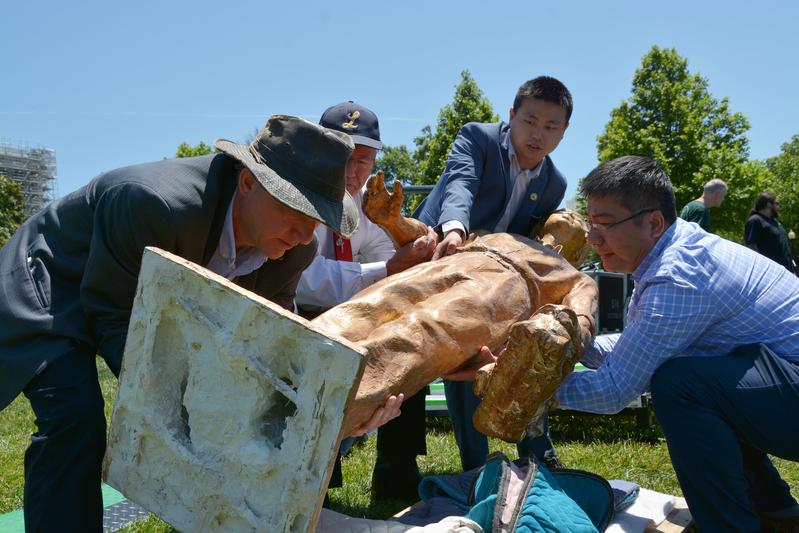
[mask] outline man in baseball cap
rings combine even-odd
[[[380,227],[372,222],[359,210],[359,227],[349,239],[329,227],[321,226],[316,229],[318,252],[310,266],[303,273],[297,289],[297,303],[302,313],[311,316],[345,301],[375,282],[431,258],[436,244],[434,232],[396,250],[390,238]],[[401,415],[378,430],[377,446],[378,458],[373,477],[373,495],[377,497],[395,497],[415,494],[419,478],[415,455],[426,454],[424,416],[424,391],[418,394],[404,401]],[[354,149],[346,165],[346,189],[360,208],[365,184],[373,170],[377,153],[382,147],[378,118],[371,110],[355,102],[349,101],[329,107],[322,115],[319,125],[347,134],[354,144]],[[329,486],[336,487],[341,485],[340,467],[338,462]]]
[[[196,263],[292,311],[295,289],[301,273],[315,255],[314,229],[322,222],[343,235],[351,235],[358,227],[358,209],[345,190],[345,166],[354,146],[348,136],[293,116],[274,115],[249,146],[220,140],[215,145],[223,153],[130,166],[101,174],[79,190],[52,202],[22,225],[0,253],[0,410],[23,391],[35,414],[37,430],[25,455],[24,517],[27,531],[102,531],[101,461],[105,450],[106,423],[95,361],[98,353],[115,375],[119,375],[143,249],[153,245]],[[393,398],[360,430],[369,431],[397,414],[398,398]]]

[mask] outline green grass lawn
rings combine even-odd
[[[606,417],[558,414],[551,417],[553,439],[561,459],[568,467],[591,471],[610,479],[625,479],[660,492],[681,495],[680,489],[670,463],[666,445],[656,428],[647,430],[638,428],[634,417],[621,415]],[[0,414],[0,515],[21,507],[23,486],[22,468],[24,452],[34,427],[32,414],[25,398],[20,397]],[[332,508],[349,515],[373,518],[385,518],[408,506],[413,501],[372,502],[370,496],[370,477],[375,458],[375,438],[370,438],[365,444],[356,446],[343,461],[344,487],[330,490]],[[428,418],[427,444],[429,453],[418,460],[422,475],[460,472],[459,457],[448,418]],[[777,459],[775,464],[795,496],[799,498],[799,464]],[[98,365],[109,420],[116,388],[116,381],[102,363]],[[145,520],[125,529],[126,532],[172,532],[172,528],[152,516]],[[515,446],[492,439],[490,449],[503,451],[508,456],[515,457]]]

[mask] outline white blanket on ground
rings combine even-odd
[[[673,508],[676,497],[641,488],[638,496],[633,504],[622,513],[617,513],[605,533],[642,533],[649,525],[656,525],[662,522]]]
[[[477,523],[462,517],[448,517],[436,523],[423,526],[413,526],[393,521],[376,520],[350,517],[327,509],[322,509],[317,528],[317,533],[483,533],[483,529]]]

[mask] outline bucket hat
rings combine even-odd
[[[342,236],[349,237],[357,229],[359,218],[358,208],[346,189],[345,169],[347,160],[355,146],[348,135],[322,127],[299,117],[287,115],[273,115],[248,146],[224,139],[217,140],[214,144],[216,148],[242,162],[253,174],[266,191],[283,204],[327,225]]]

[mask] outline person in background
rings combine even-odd
[[[705,184],[702,195],[698,198],[687,203],[680,212],[680,218],[688,222],[695,222],[704,230],[710,232],[712,227],[710,211],[711,208],[719,207],[723,202],[728,192],[728,188],[725,182],[720,179],[712,179]]]
[[[782,225],[778,220],[780,206],[774,194],[769,192],[762,192],[757,196],[754,206],[750,211],[745,225],[744,240],[747,246],[783,266],[792,273],[796,273],[796,262],[787,233]]]

